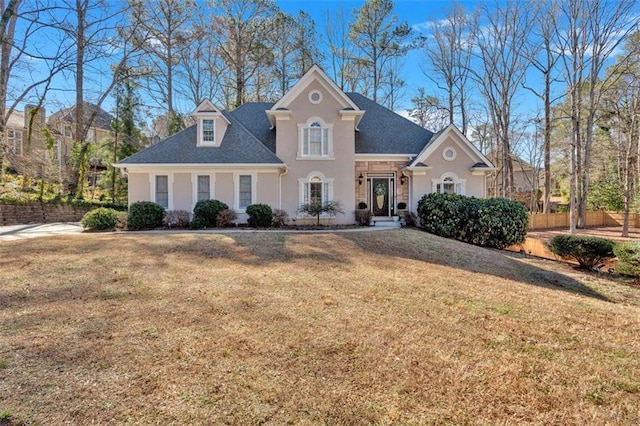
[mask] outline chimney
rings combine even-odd
[[[24,117],[25,121],[24,125],[25,129],[29,129],[29,122],[31,118],[32,112],[37,109],[33,118],[32,124],[33,126],[33,130],[32,134],[40,131],[45,128],[45,122],[46,116],[44,107],[36,107],[35,105],[31,105],[27,104],[25,108],[25,112]]]

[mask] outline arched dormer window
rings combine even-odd
[[[444,194],[452,194],[465,195],[465,184],[466,180],[462,179],[458,179],[457,175],[450,173],[445,173],[438,179],[432,179],[432,192]]]
[[[332,125],[325,124],[323,120],[317,117],[313,117],[304,124],[299,124],[299,141],[298,158],[329,159],[333,159]]]

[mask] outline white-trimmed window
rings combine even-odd
[[[72,139],[73,136],[72,131],[72,125],[68,124],[63,124],[63,136],[67,139]]]
[[[466,180],[462,179],[458,179],[457,175],[450,173],[445,173],[438,179],[432,179],[432,192],[444,194],[452,194],[465,195],[465,184]]]
[[[18,154],[23,154],[23,137],[22,131],[11,129],[7,129],[7,135],[8,145],[12,150],[13,153]]]
[[[209,200],[211,197],[211,180],[209,175],[198,175],[196,179],[197,179],[197,194],[196,201]]]
[[[254,196],[255,190],[254,186],[255,182],[254,176],[250,174],[241,174],[237,176],[237,209],[243,211],[250,205],[254,203]]]
[[[300,193],[300,205],[307,204],[323,204],[332,200],[333,194],[333,179],[327,179],[322,173],[316,172],[312,172],[305,178],[299,179]]]
[[[332,125],[325,124],[321,119],[315,117],[308,120],[306,124],[299,125],[299,157],[304,158],[333,158]]]
[[[169,177],[166,175],[155,175],[155,202],[167,210],[169,207]]]
[[[95,140],[95,131],[92,129],[90,129],[87,131],[86,142],[94,142]]]
[[[215,144],[215,123],[214,119],[202,119],[202,142],[206,144]]]

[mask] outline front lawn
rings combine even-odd
[[[607,424],[636,425],[640,423],[640,290],[607,278],[575,271],[570,266],[472,246],[412,230],[323,234],[235,233],[231,234],[79,235],[0,243],[0,406],[1,424],[258,424]]]

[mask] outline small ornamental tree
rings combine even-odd
[[[614,256],[613,250],[614,246],[613,242],[607,239],[589,236],[568,234],[566,235],[558,235],[554,237],[548,245],[551,252],[563,259],[577,261],[581,268],[590,269],[599,264]]]
[[[320,224],[320,215],[326,214],[334,218],[337,214],[344,213],[340,202],[336,201],[329,201],[325,203],[308,203],[304,204],[299,208],[298,212],[311,216],[315,216],[317,219],[317,226],[321,225]]]

